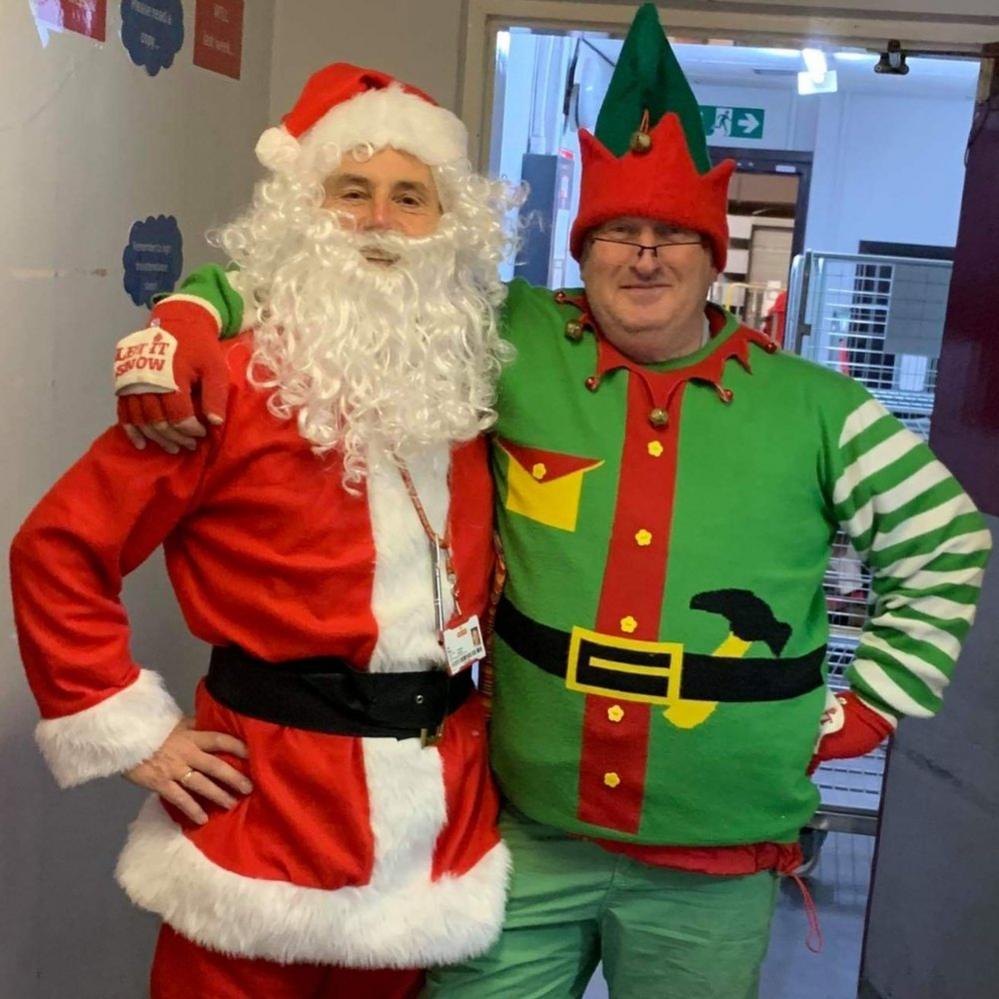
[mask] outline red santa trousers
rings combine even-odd
[[[282,964],[265,960],[230,956],[204,948],[182,936],[164,924],[159,935],[151,972],[151,999],[297,999],[417,999],[425,979],[423,970],[371,970],[311,964]]]

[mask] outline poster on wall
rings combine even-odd
[[[106,0],[32,0],[32,8],[37,25],[58,30],[71,31],[99,41],[106,41]]]
[[[148,307],[155,295],[172,291],[180,277],[183,265],[182,248],[182,238],[178,223],[174,216],[148,216],[144,221],[136,221],[131,228],[128,241],[123,253],[124,285],[125,290],[136,305]]]
[[[237,80],[240,79],[243,30],[243,16],[244,0],[196,0],[193,64]]]
[[[154,76],[162,69],[169,68],[183,43],[184,35],[183,12],[181,0],[121,0],[121,39],[133,62],[144,68],[149,75]]]

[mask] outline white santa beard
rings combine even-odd
[[[362,478],[368,449],[406,454],[434,445],[466,441],[490,425],[501,349],[491,304],[459,265],[461,239],[446,218],[433,236],[413,239],[391,234],[345,232],[324,212],[271,272],[265,301],[258,313],[251,378],[259,387],[274,390],[268,405],[279,417],[296,417],[300,433],[319,453],[335,448],[343,452],[346,482]],[[359,250],[370,247],[399,258],[389,266],[368,262]],[[260,273],[244,275],[260,288]]]

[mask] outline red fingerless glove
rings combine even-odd
[[[223,421],[226,406],[229,382],[224,353],[216,321],[210,312],[194,302],[167,300],[153,310],[149,327],[122,340],[117,347],[115,365],[115,389],[118,396],[118,418],[120,423],[138,425],[162,422],[175,423],[195,415],[194,395],[200,389],[200,409],[209,422],[217,425]]]
[[[869,753],[894,732],[895,726],[886,718],[869,707],[853,692],[835,695],[842,714],[833,705],[823,713],[822,726],[829,729],[818,743],[807,772],[812,774],[820,763],[826,760],[859,757]]]

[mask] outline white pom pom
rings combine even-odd
[[[286,131],[285,127],[270,127],[261,134],[255,149],[258,160],[266,167],[276,172],[282,172],[293,166],[298,159],[301,151],[300,143]]]

